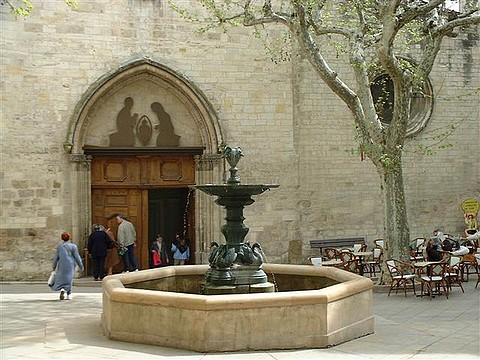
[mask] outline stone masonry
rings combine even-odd
[[[245,214],[250,230],[248,240],[261,242],[270,262],[302,262],[310,253],[308,240],[363,235],[370,241],[383,235],[383,213],[378,176],[373,165],[350,152],[355,147],[353,122],[346,106],[324,85],[305,60],[298,56],[275,64],[249,29],[235,28],[228,32],[214,31],[203,34],[195,32],[198,26],[184,21],[162,0],[137,1],[127,0],[114,1],[82,0],[77,11],[70,10],[62,1],[37,1],[31,17],[15,19],[9,14],[6,6],[0,6],[1,35],[1,208],[0,276],[3,280],[45,278],[50,268],[51,257],[62,231],[71,231],[75,219],[89,214],[78,214],[78,202],[87,199],[78,188],[75,167],[82,166],[72,161],[64,146],[72,125],[74,108],[92,84],[106,74],[134,60],[148,58],[181,74],[192,82],[205,96],[218,116],[223,142],[244,148],[245,157],[240,164],[242,183],[279,183],[281,187],[264,195],[255,205],[246,209]],[[431,76],[435,106],[427,127],[408,143],[404,159],[405,179],[411,237],[426,236],[437,226],[452,234],[460,234],[464,227],[460,204],[465,197],[480,197],[479,141],[480,131],[479,110],[480,54],[477,40],[458,38],[446,40]],[[414,151],[427,135],[448,128],[453,122],[460,125],[446,141],[452,145],[428,157]],[[103,141],[93,127],[86,130],[90,139]],[[342,64],[343,59],[332,54],[332,60]],[[83,246],[86,239],[78,237],[75,242]]]

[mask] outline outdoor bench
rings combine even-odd
[[[323,248],[329,247],[338,248],[352,248],[354,244],[365,244],[365,237],[352,237],[350,238],[327,239],[319,240],[311,240],[310,245],[312,249],[320,249],[320,253]]]

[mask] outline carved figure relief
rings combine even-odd
[[[156,143],[160,147],[174,147],[178,146],[180,137],[174,133],[174,128],[171,119],[170,115],[166,112],[161,104],[157,102],[151,103],[151,108],[156,115],[159,121],[159,124],[154,126],[159,132]]]
[[[117,116],[116,123],[117,121],[117,132],[110,135],[110,146],[130,147],[135,145],[135,138],[134,129],[136,125],[138,114],[131,115],[131,110],[133,106],[133,100],[130,96],[124,99],[124,107],[120,111]]]
[[[156,141],[156,146],[161,147],[175,147],[179,146],[180,136],[175,134],[174,127],[170,116],[165,110],[162,104],[154,101],[151,105],[151,109],[157,117],[159,123],[153,127],[151,119],[146,115],[141,116],[137,123],[138,114],[131,114],[134,102],[132,97],[127,97],[124,101],[124,105],[117,115],[117,132],[110,135],[110,146],[127,147],[135,147],[136,137],[143,146],[148,146],[152,138],[155,129],[158,133]]]

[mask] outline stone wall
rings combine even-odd
[[[2,26],[2,50],[1,55],[2,85],[2,162],[0,271],[2,279],[31,279],[47,276],[54,248],[62,231],[72,231],[74,219],[88,214],[77,214],[79,186],[83,185],[73,174],[76,167],[63,147],[69,132],[75,107],[91,84],[106,74],[133,60],[147,57],[180,73],[191,81],[207,98],[218,115],[224,142],[244,147],[245,156],[240,165],[240,175],[244,183],[278,183],[282,186],[263,195],[244,212],[250,229],[249,240],[261,242],[270,261],[286,262],[290,260],[301,261],[298,247],[303,244],[303,255],[308,256],[308,241],[315,238],[366,235],[369,240],[382,236],[383,222],[378,177],[372,164],[348,153],[355,145],[352,119],[346,107],[315,75],[306,61],[296,58],[275,65],[266,53],[261,42],[254,39],[248,29],[236,28],[226,33],[214,31],[201,35],[195,32],[198,26],[183,21],[161,1],[97,1],[80,1],[79,11],[72,11],[61,1],[37,2],[35,11],[26,19],[13,19],[5,6],[0,6]],[[437,225],[454,234],[462,231],[463,221],[459,206],[464,197],[480,197],[478,161],[479,147],[479,96],[473,93],[479,81],[480,65],[478,48],[461,39],[447,41],[432,75],[435,97],[435,110],[425,132],[447,126],[454,120],[462,123],[448,140],[453,146],[426,157],[413,153],[423,135],[409,144],[405,160],[406,183],[412,236],[424,235]],[[102,143],[92,128],[87,130],[93,142]],[[81,246],[85,239],[75,239]]]

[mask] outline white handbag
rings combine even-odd
[[[54,284],[56,274],[56,270],[53,270],[50,274],[50,275],[47,282],[48,285],[51,286]]]

